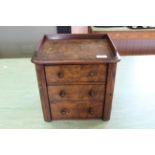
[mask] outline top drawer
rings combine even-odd
[[[45,70],[46,74],[47,82],[49,84],[53,83],[69,82],[104,82],[106,81],[106,75],[107,65],[105,64],[100,64],[98,65],[62,65],[56,66],[58,65],[49,66],[45,66]]]

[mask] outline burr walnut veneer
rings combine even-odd
[[[68,34],[58,34],[54,35],[45,35],[42,40],[32,59],[32,62],[35,63],[40,93],[43,113],[45,121],[49,121],[59,119],[97,119],[109,120],[112,105],[112,101],[114,86],[116,67],[116,65],[120,58],[118,53],[111,40],[108,35],[102,34],[103,35],[97,34],[78,34],[74,35]]]

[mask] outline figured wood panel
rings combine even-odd
[[[98,65],[64,65],[46,66],[45,69],[47,81],[48,84],[54,83],[69,82],[79,82],[77,81],[84,82],[96,82],[96,81],[100,82],[104,82],[106,80],[107,66],[106,64],[102,64]]]
[[[47,40],[43,45],[41,48],[40,57],[41,55],[42,59],[59,60],[96,60],[96,55],[106,55],[108,59],[109,58],[113,57],[113,54],[111,49],[109,45],[109,42],[105,39],[75,39],[71,40]]]
[[[38,85],[40,94],[42,109],[44,117],[44,120],[47,121],[51,121],[51,115],[49,103],[48,96],[47,88],[46,84],[46,80],[45,76],[44,67],[43,65],[36,65],[36,70],[38,82]]]
[[[39,47],[34,54],[32,58],[32,62],[38,64],[88,64],[107,63],[112,62],[114,63],[119,61],[120,59],[119,55],[112,42],[108,35],[104,34],[56,34],[54,35],[45,35]],[[103,56],[102,58],[98,58],[98,54]]]
[[[52,103],[50,104],[52,113],[52,118],[55,119],[81,119],[98,118],[102,118],[103,105],[102,102],[82,101],[70,102],[72,101],[66,101],[64,102],[58,102]]]
[[[117,65],[115,64],[109,64],[108,69],[107,82],[106,87],[105,100],[104,105],[103,116],[103,120],[109,120],[110,118],[112,106],[113,93],[114,89],[115,79],[116,69]]]
[[[99,100],[103,101],[104,97],[105,87],[105,85],[94,85],[88,84],[90,85],[68,85],[52,86],[48,86],[48,92],[50,101],[59,101],[70,100],[74,101],[79,100]]]

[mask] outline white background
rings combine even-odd
[[[155,25],[155,17],[154,0],[0,0],[0,25],[19,25],[29,26],[33,25],[46,26],[78,26],[87,25],[85,26],[92,25],[90,26],[97,25],[116,25],[120,26],[127,25],[127,26],[134,25]]]

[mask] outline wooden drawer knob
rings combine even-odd
[[[68,109],[65,108],[61,110],[61,114],[63,115],[67,115],[65,114],[69,113]]]
[[[64,97],[66,93],[65,92],[64,90],[61,90],[59,95],[62,97]]]
[[[90,71],[88,75],[92,77],[96,75],[96,73],[92,71],[91,73]]]
[[[64,73],[63,72],[59,72],[58,75],[59,78],[63,78],[64,77]]]
[[[90,107],[88,110],[88,113],[92,115],[94,114],[94,112],[93,108]]]
[[[96,96],[96,92],[93,90],[92,89],[89,93],[89,94],[91,97],[95,97]]]

